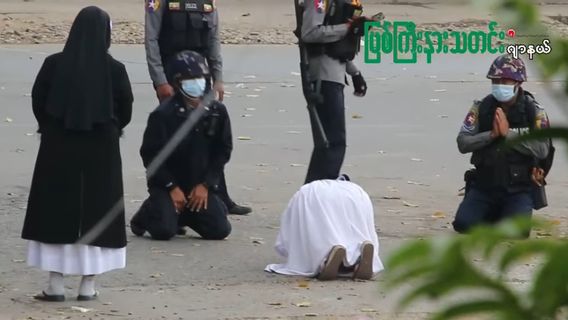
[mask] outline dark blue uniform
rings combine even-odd
[[[507,149],[502,143],[530,131],[548,127],[548,118],[545,112],[534,100],[530,94],[519,88],[518,97],[515,104],[510,107],[506,114],[510,127],[507,137],[491,137],[491,131],[495,110],[500,104],[490,95],[480,101],[476,101],[467,115],[457,139],[458,147],[461,153],[472,153],[471,163],[476,167],[476,172],[474,177],[468,184],[465,198],[458,208],[453,225],[456,232],[466,232],[473,227],[485,223],[495,223],[507,218],[520,215],[531,216],[533,207],[531,172],[532,168],[537,166],[538,160],[546,158],[549,151],[549,145],[547,141],[528,141],[515,145],[511,149]]]
[[[206,60],[212,76],[214,83],[223,83],[223,63],[221,55],[221,44],[219,36],[218,12],[213,0],[146,0],[145,29],[145,41],[146,55],[150,74],[154,87],[167,83],[173,85],[173,81],[165,70],[168,62],[176,54],[185,50],[190,50],[200,53]],[[219,185],[219,195],[225,204],[235,214],[246,214],[250,212],[250,208],[239,206],[229,197],[224,172]]]
[[[174,236],[179,226],[189,226],[205,239],[224,239],[231,231],[231,226],[227,218],[227,208],[216,192],[221,181],[224,165],[229,161],[232,149],[232,136],[230,122],[226,108],[221,102],[213,102],[207,114],[200,120],[169,157],[148,181],[150,195],[130,223],[149,232],[154,239],[167,240]],[[179,92],[175,97],[165,102],[150,114],[140,151],[144,164],[147,167],[193,111],[186,107]],[[207,209],[196,213],[186,209],[178,215],[168,191],[177,186],[187,195],[199,184],[207,185],[209,192]]]

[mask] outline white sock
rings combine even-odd
[[[92,296],[96,293],[95,288],[95,276],[93,275],[88,275],[82,277],[79,290],[79,295],[88,296]]]
[[[65,291],[64,286],[64,278],[62,273],[54,272],[50,272],[49,275],[49,279],[48,286],[45,292],[48,295],[64,295]]]

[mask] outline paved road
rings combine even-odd
[[[233,121],[235,150],[227,171],[230,193],[236,201],[252,205],[256,211],[248,217],[231,217],[235,232],[224,242],[207,242],[194,238],[194,234],[167,242],[157,242],[129,236],[128,269],[107,274],[100,278],[101,301],[82,304],[70,301],[60,305],[48,305],[35,302],[30,297],[41,289],[46,280],[45,274],[25,266],[25,242],[19,238],[38,143],[29,95],[34,78],[46,54],[58,51],[60,46],[0,47],[0,257],[0,319],[88,318],[111,319],[268,319],[280,317],[301,318],[308,313],[320,314],[320,318],[379,319],[389,318],[399,292],[386,294],[380,276],[377,282],[309,282],[308,288],[299,287],[297,279],[266,274],[262,271],[265,265],[279,260],[272,248],[278,229],[280,213],[303,180],[311,149],[310,129],[297,73],[297,48],[289,46],[224,46],[226,89],[230,93],[226,100]],[[382,64],[366,65],[358,61],[370,86],[367,98],[352,97],[347,87],[348,151],[344,170],[373,197],[383,259],[407,239],[451,233],[449,224],[458,202],[463,171],[468,168],[468,157],[459,154],[455,144],[457,131],[472,101],[488,93],[489,83],[484,77],[492,56],[435,56],[432,64],[401,65],[385,60]],[[135,93],[135,110],[122,142],[127,217],[131,216],[146,196],[144,170],[138,153],[147,115],[156,105],[141,46],[114,46],[112,54],[126,64]],[[564,200],[568,179],[566,149],[560,145],[552,177],[549,182],[549,206],[538,215],[561,220],[561,229],[566,233],[568,205]],[[530,81],[525,87],[534,92],[547,111],[554,124],[566,124],[568,110],[560,110],[545,93],[544,85]],[[417,319],[435,307],[431,303],[413,308],[399,318]],[[521,283],[528,278],[528,269],[516,270],[512,283]],[[77,291],[78,277],[67,281],[69,297]],[[71,305],[95,309],[85,313],[72,310]],[[312,307],[300,308],[292,304],[309,300]],[[431,218],[435,211],[445,212],[446,218]],[[401,200],[383,200],[386,195],[399,195]],[[415,204],[417,208],[404,207],[402,200]],[[262,238],[263,244],[254,244],[251,238]]]

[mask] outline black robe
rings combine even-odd
[[[36,79],[32,92],[33,112],[38,122],[41,141],[34,171],[22,236],[25,239],[54,244],[72,244],[93,227],[118,201],[123,209],[113,221],[90,245],[111,248],[121,248],[126,246],[126,238],[123,193],[122,168],[119,144],[120,131],[129,123],[131,118],[133,98],[129,79],[124,65],[107,55],[109,63],[112,93],[113,115],[111,121],[95,124],[91,130],[83,131],[69,130],[62,119],[58,119],[47,112],[46,106],[56,67],[63,60],[62,52],[47,57]]]

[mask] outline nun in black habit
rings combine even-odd
[[[63,274],[82,275],[78,300],[90,300],[96,298],[94,276],[110,270],[125,268],[126,243],[122,172],[119,140],[122,130],[131,120],[133,98],[129,79],[124,65],[112,58],[108,52],[111,41],[111,20],[107,13],[96,7],[91,6],[80,11],[73,24],[63,51],[46,58],[36,78],[32,92],[32,102],[33,112],[38,122],[41,141],[34,171],[22,236],[29,241],[27,264],[50,272],[48,288],[35,298],[48,301],[63,301],[65,297]],[[117,202],[123,210],[104,231],[88,245],[76,244],[77,240],[94,226]]]

